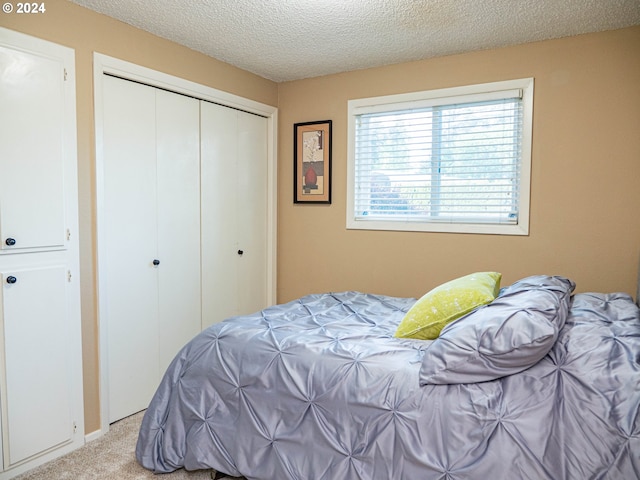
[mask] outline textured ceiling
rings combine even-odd
[[[640,0],[183,0],[70,0],[76,3],[274,81],[286,81],[446,55],[625,27],[640,24]]]

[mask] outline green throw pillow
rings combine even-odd
[[[400,338],[412,338],[426,340],[432,340],[437,338],[444,326],[483,305],[490,303],[497,297],[500,288],[501,274],[496,272],[480,272],[461,277],[443,284],[430,291],[417,301],[406,314],[397,329],[394,336]]]

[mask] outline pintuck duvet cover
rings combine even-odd
[[[565,277],[531,276],[503,289],[494,301],[447,325],[435,341],[394,338],[394,332],[415,299],[350,292],[311,295],[249,315],[229,319],[202,332],[183,348],[167,371],[143,419],[136,450],[137,460],[153,472],[210,469],[255,480],[446,479],[640,479],[640,314],[630,295],[623,294],[572,294],[575,284]]]

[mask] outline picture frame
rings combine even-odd
[[[331,120],[294,123],[294,203],[331,204],[331,198],[332,124]]]

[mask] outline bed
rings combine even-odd
[[[186,470],[211,469],[251,480],[450,479],[640,479],[640,309],[626,293],[574,293],[575,283],[564,277],[535,275],[496,290],[493,298],[445,323],[434,340],[396,337],[400,326],[421,300],[355,292],[314,294],[249,315],[232,318],[206,329],[183,348],[169,367],[144,416],[135,452],[139,463],[156,473]]]

